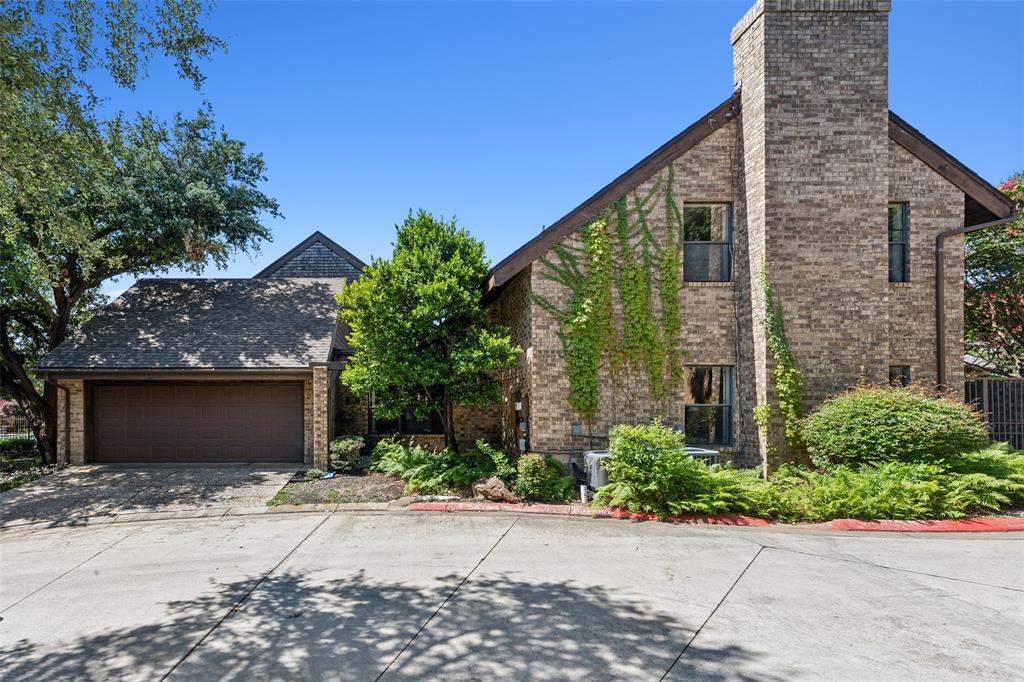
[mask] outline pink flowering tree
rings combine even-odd
[[[1016,221],[997,228],[978,231],[968,235],[966,247],[965,291],[965,344],[968,352],[990,361],[1001,372],[1008,375],[1024,376],[1024,218],[1019,217]],[[1000,185],[1000,189],[1016,204],[1019,210],[1024,209],[1024,171],[1017,173]]]

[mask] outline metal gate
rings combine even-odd
[[[1010,378],[983,378],[965,381],[965,402],[977,405],[984,415],[992,439],[996,441],[1009,441],[1016,449],[1024,449],[1024,379]]]

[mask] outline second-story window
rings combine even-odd
[[[908,263],[908,205],[904,203],[896,203],[888,205],[888,238],[889,242],[888,251],[889,282],[909,282]]]
[[[683,227],[684,249],[683,278],[685,282],[731,282],[731,261],[732,205],[724,203],[685,203],[683,209]]]

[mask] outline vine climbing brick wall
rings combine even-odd
[[[569,379],[560,335],[560,321],[542,307],[534,303],[530,379],[532,445],[534,449],[557,452],[570,448],[572,423],[585,421],[568,405]],[[684,283],[677,297],[682,327],[674,343],[686,354],[682,364],[737,365],[735,292],[733,283]],[[734,202],[733,235],[744,235],[742,207],[735,207],[736,132],[734,124],[728,123],[681,156],[673,160],[672,196],[681,210],[685,202]],[[594,434],[605,434],[613,424],[646,422],[660,415],[669,423],[683,422],[683,391],[679,383],[669,386],[663,399],[653,396],[644,368],[628,363],[619,372],[613,372],[606,357],[599,372],[597,412],[589,426]],[[571,289],[547,276],[543,267],[535,262],[530,281],[533,293],[549,301],[555,307],[564,311],[572,294]],[[669,175],[667,164],[627,197],[628,207],[657,191],[665,192]],[[668,224],[664,200],[655,200],[646,219],[655,242],[664,243]],[[654,290],[651,300],[653,318],[661,320],[662,308],[658,292],[661,284],[656,266],[650,273]],[[617,331],[624,330],[621,292],[613,290],[613,314]],[[583,244],[578,234],[563,241],[561,245],[580,252]],[[553,250],[546,255],[547,261],[557,261],[559,255]],[[737,429],[739,409],[734,409],[734,433]],[[615,232],[614,217],[611,232]]]
[[[887,180],[888,134],[887,27],[889,3],[885,0],[760,0],[733,30],[735,81],[742,91],[745,182],[748,210],[748,270],[755,273],[758,261],[765,260],[785,319],[786,333],[796,364],[806,377],[805,406],[809,407],[844,386],[855,384],[861,376],[882,382],[886,378],[888,362]],[[751,283],[755,383],[759,400],[775,402],[770,383],[771,362],[763,349],[763,309],[755,281]],[[767,444],[786,453],[776,409]]]

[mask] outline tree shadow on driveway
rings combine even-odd
[[[88,517],[157,512],[180,512],[240,506],[261,506],[279,490],[299,467],[292,466],[241,465],[201,466],[191,465],[89,465],[64,469],[0,494],[0,528],[31,524],[57,525],[82,522]]]
[[[171,678],[240,680],[263,679],[320,680],[415,679],[657,679],[668,670],[700,624],[683,622],[678,616],[629,601],[602,587],[581,587],[562,582],[526,582],[507,576],[467,581],[434,616],[451,588],[423,588],[379,581],[362,573],[336,580],[315,583],[313,577],[288,573],[269,577],[234,611],[239,595],[247,593],[254,581],[218,584],[216,593],[201,600],[167,603],[163,623],[103,632],[42,647],[9,631],[3,639],[13,644],[0,655],[0,669],[7,680],[106,679],[159,678],[176,666]],[[747,679],[737,672],[753,655],[739,645],[703,651],[696,642],[671,671],[675,679]],[[460,575],[442,577],[441,584],[458,584]]]

